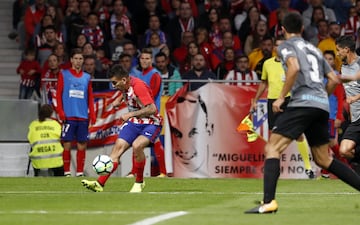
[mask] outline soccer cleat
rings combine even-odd
[[[163,173],[161,173],[156,177],[161,178],[167,177],[167,175]]]
[[[320,174],[322,175],[318,177],[317,180],[326,180],[330,179],[330,175],[328,174]]]
[[[126,175],[126,178],[134,178],[136,176],[130,172],[130,173]]]
[[[250,214],[257,214],[272,213],[276,213],[278,209],[278,205],[276,201],[277,200],[273,200],[269,203],[263,204],[261,204],[258,206],[249,210],[245,211],[245,213]]]
[[[64,175],[66,177],[71,177],[71,172],[65,172]]]
[[[134,183],[133,187],[131,188],[130,193],[141,193],[145,186],[145,182],[141,183]]]
[[[310,169],[311,170],[306,169],[305,171],[306,175],[310,178],[308,179],[314,179],[315,177],[315,176],[314,172]]]
[[[85,176],[84,173],[78,173],[77,172],[76,177],[84,177]]]
[[[94,191],[95,192],[101,192],[103,191],[103,187],[100,185],[98,181],[92,181],[86,180],[82,180],[81,182],[83,186],[90,190]]]

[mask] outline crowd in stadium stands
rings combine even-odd
[[[353,35],[359,48],[360,44],[360,0],[194,0],[15,0],[13,6],[13,24],[14,31],[9,34],[9,38],[14,39],[19,43],[19,48],[26,52],[18,70],[21,75],[21,99],[30,96],[26,88],[36,90],[41,77],[56,78],[57,70],[69,67],[68,54],[72,48],[81,48],[87,61],[85,65],[93,63],[95,67],[84,68],[96,78],[106,78],[107,72],[112,65],[121,64],[134,73],[142,73],[137,57],[143,48],[152,48],[152,64],[159,69],[163,80],[172,79],[192,78],[189,74],[201,77],[193,63],[197,55],[202,54],[206,65],[200,71],[213,79],[260,80],[263,62],[274,55],[273,48],[273,40],[282,34],[281,19],[287,12],[296,11],[302,14],[304,23],[304,38],[319,47],[322,51],[331,50],[335,51],[335,39],[343,34]],[[26,62],[33,51],[34,48],[41,69],[29,67],[21,70],[21,66],[32,64]],[[166,84],[163,93],[172,94],[182,85],[176,84]],[[107,85],[96,85],[96,90],[108,89]],[[337,59],[335,68],[339,69],[341,61]],[[159,60],[166,60],[166,70]],[[244,62],[240,72],[239,65]],[[57,59],[51,59],[55,55]]]

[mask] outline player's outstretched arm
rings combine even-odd
[[[348,82],[360,80],[360,71],[358,72],[354,75],[349,75],[343,74],[340,76],[341,82],[346,83]]]
[[[326,85],[326,90],[329,95],[333,93],[337,85],[341,83],[341,82],[338,76],[336,76],[336,74],[332,71],[326,74],[326,75],[328,79],[328,81]]]

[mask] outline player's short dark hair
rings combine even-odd
[[[59,58],[56,54],[52,53],[47,57],[48,60],[51,56],[55,56],[55,57],[59,63]]]
[[[316,25],[318,28],[321,22],[322,23],[326,23],[328,26],[329,24],[328,20],[324,19],[319,19]]]
[[[45,27],[44,26],[44,31],[47,30],[54,30],[52,31],[56,32],[56,28],[55,25],[49,25]]]
[[[84,57],[84,61],[88,59],[94,59],[92,60],[96,61],[96,56],[94,55],[87,55]]]
[[[161,57],[165,57],[166,60],[168,57],[165,53],[160,51],[161,52],[158,52],[155,56],[155,58]]]
[[[141,54],[144,54],[142,53],[147,54],[153,55],[152,54],[152,49],[150,48],[144,48],[141,50]]]
[[[38,113],[38,118],[40,122],[45,121],[46,118],[50,118],[51,114],[52,116],[53,111],[52,106],[48,104],[45,104],[41,106]]]
[[[245,58],[248,62],[249,60],[249,59],[247,55],[245,54],[241,54],[235,57],[235,62],[239,61],[240,59]]]
[[[110,70],[108,74],[108,77],[111,78],[113,77],[120,78],[120,79],[125,77],[125,78],[129,77],[129,71],[126,70],[123,66],[119,64],[115,64]]]
[[[131,59],[133,57],[131,55],[123,52],[123,53],[120,54],[119,59],[120,60],[127,57]]]
[[[270,40],[272,42],[274,42],[274,38],[269,34],[265,34],[261,41],[262,42]]]
[[[25,56],[30,55],[36,56],[36,49],[33,47],[28,47],[30,48],[26,48],[24,51],[24,54]]]
[[[89,16],[94,16],[98,18],[98,14],[96,12],[92,11],[89,13],[88,12],[87,18],[91,17]]]
[[[282,25],[288,33],[297,33],[297,34],[302,32],[303,22],[302,16],[299,13],[295,12],[288,12],[284,17],[282,21]]]
[[[154,14],[153,14],[148,17],[149,22],[151,18],[154,17],[158,18],[159,20],[160,21],[160,19],[158,15]],[[162,22],[160,22],[160,23],[161,23]]]
[[[350,51],[355,52],[356,46],[356,45],[355,41],[353,37],[349,35],[344,35],[346,36],[341,36],[336,39],[335,44],[342,48],[344,48],[346,47],[350,49]]]
[[[332,50],[327,50],[323,52],[323,55],[332,55],[334,59],[335,57],[335,52]]]
[[[82,51],[82,49],[78,48],[73,48],[71,51],[70,56],[72,59],[74,55],[79,54],[83,54]]]
[[[120,23],[116,23],[115,27],[115,31],[118,27],[121,27],[125,29],[125,27],[123,23],[119,22]]]

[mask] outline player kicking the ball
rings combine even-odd
[[[154,103],[152,93],[149,87],[141,80],[137,78],[129,76],[128,72],[121,65],[116,65],[110,69],[109,76],[113,86],[122,92],[122,99],[128,106],[129,112],[122,115],[121,118],[124,122],[120,129],[120,132],[110,155],[114,165],[112,172],[110,174],[101,176],[95,181],[82,180],[81,183],[87,188],[95,192],[101,192],[106,182],[110,176],[117,168],[122,154],[131,147],[132,147],[135,157],[136,180],[130,192],[142,192],[145,185],[143,179],[143,175],[145,163],[145,159],[144,148],[155,141],[159,135],[162,127],[162,119]]]
[[[279,98],[274,102],[272,107],[274,112],[281,112],[281,106],[284,102],[286,94],[291,90],[291,98],[288,106],[276,121],[268,143],[265,146],[264,185],[263,189],[264,193],[262,204],[244,212],[247,213],[272,213],[278,211],[278,205],[275,199],[276,188],[280,173],[280,154],[288,147],[290,143],[304,133],[308,141],[314,159],[317,165],[324,169],[326,169],[351,186],[360,191],[360,178],[356,173],[343,163],[338,160],[333,158],[328,152],[328,128],[329,108],[328,93],[332,93],[336,85],[339,81],[335,74],[318,49],[311,44],[305,41],[301,36],[303,29],[302,18],[300,14],[296,13],[288,13],[284,18],[282,23],[286,41],[278,47],[278,52],[285,67],[286,79]],[[323,80],[325,74],[328,79],[326,90],[324,89]]]

